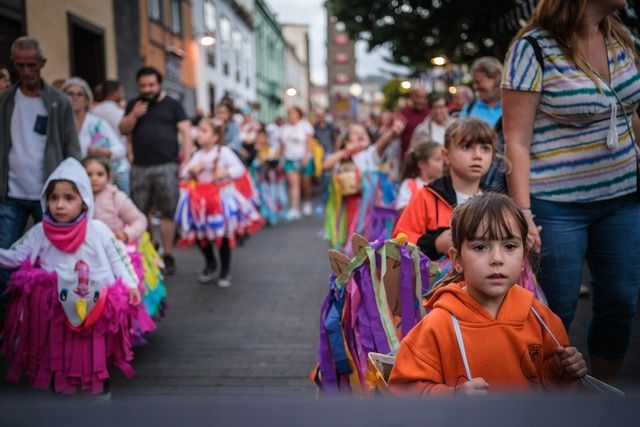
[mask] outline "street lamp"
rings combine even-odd
[[[412,83],[408,80],[406,80],[401,82],[401,88],[405,90],[409,90],[412,86]]]
[[[456,87],[455,86],[451,86],[448,88],[448,92],[452,95],[455,95],[457,92],[458,91]]]
[[[204,33],[200,36],[199,41],[199,43],[203,46],[208,47],[213,46],[217,41],[215,37],[212,33]]]
[[[286,90],[286,95],[290,97],[292,97],[296,96],[297,92],[296,88],[290,87]]]
[[[441,67],[445,64],[447,63],[447,58],[446,58],[443,56],[437,56],[433,58],[431,58],[431,63],[437,67]]]
[[[359,84],[357,83],[353,83],[349,88],[349,93],[353,96],[357,98],[358,98],[362,95],[363,91],[363,87]]]

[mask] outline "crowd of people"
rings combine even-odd
[[[425,289],[428,314],[402,341],[390,382],[397,391],[485,393],[488,388],[569,382],[586,374],[586,363],[566,337],[579,299],[585,261],[592,275],[593,314],[587,330],[591,373],[605,381],[615,381],[627,351],[640,288],[640,244],[636,136],[640,134],[640,83],[634,46],[627,30],[612,16],[616,9],[606,1],[584,2],[581,18],[573,21],[568,1],[543,0],[513,43],[504,64],[494,57],[479,58],[471,65],[472,87],[459,86],[453,98],[414,85],[405,106],[394,111],[383,111],[364,122],[334,123],[324,110],[307,113],[295,105],[271,124],[256,121],[254,106],[237,106],[226,96],[210,115],[189,118],[181,104],[162,89],[162,74],[153,67],[141,67],[136,76],[139,92],[127,102],[122,84],[108,79],[92,89],[83,78],[71,77],[59,83],[59,91],[41,79],[46,60],[37,40],[22,36],[11,46],[11,56],[19,81],[8,87],[9,73],[0,69],[0,171],[0,266],[5,267],[0,278],[3,294],[0,316],[3,320],[2,351],[9,360],[9,379],[17,381],[25,374],[33,386],[68,393],[81,389],[104,394],[108,361],[131,376],[132,346],[143,341],[164,313],[165,277],[176,273],[175,246],[197,246],[205,260],[197,281],[231,287],[233,249],[266,224],[276,226],[321,212],[324,216],[324,236],[333,248],[354,256],[351,235],[360,234],[373,243],[402,235],[439,269],[442,280]],[[471,376],[463,347],[464,366],[453,360],[443,364],[443,352],[463,334],[469,337],[472,371],[485,379]],[[524,344],[532,361],[521,374],[516,363]],[[496,325],[500,350],[486,344],[491,328],[476,324]],[[539,265],[530,266],[529,253],[538,253]],[[566,18],[565,26],[550,26],[550,20]],[[449,329],[449,314],[461,324]],[[526,333],[512,325],[523,323]]]

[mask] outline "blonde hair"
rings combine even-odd
[[[563,54],[570,60],[596,84],[598,88],[602,88],[597,76],[584,57],[578,49],[576,36],[579,30],[584,26],[586,18],[586,7],[589,0],[540,0],[527,24],[518,32],[512,43],[529,31],[535,28],[539,28],[550,34],[558,43]],[[618,42],[626,53],[638,62],[638,55],[632,38],[627,28],[614,13],[605,17],[600,24],[600,29],[607,39],[612,38]]]
[[[524,257],[526,258],[528,254],[527,238],[528,230],[527,220],[522,212],[508,196],[494,192],[489,192],[472,198],[458,206],[454,210],[451,222],[451,238],[458,257],[461,256],[462,246],[465,241],[482,240],[503,240],[517,237],[521,238],[524,249]],[[425,297],[426,301],[440,288],[464,280],[464,274],[453,268],[439,281],[435,283]],[[515,236],[512,223],[521,236]]]

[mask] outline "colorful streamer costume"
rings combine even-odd
[[[142,305],[135,306],[129,305],[129,293],[138,286],[138,281],[125,248],[103,222],[93,219],[93,196],[88,177],[83,167],[75,159],[69,158],[62,162],[48,179],[44,189],[52,181],[63,180],[72,181],[78,190],[87,209],[72,223],[57,223],[48,214],[9,249],[0,249],[0,265],[10,268],[19,267],[9,279],[7,292],[10,298],[3,332],[2,353],[8,358],[9,366],[7,380],[17,383],[23,375],[27,376],[29,384],[34,388],[49,389],[52,385],[57,392],[72,393],[79,389],[95,393],[103,392],[103,381],[109,377],[108,364],[116,365],[128,378],[135,374],[129,362],[133,360],[132,345],[134,327],[142,334],[153,330],[155,326]],[[47,212],[46,196],[43,190],[42,201],[43,211]]]
[[[395,241],[375,242],[371,246],[361,250],[350,262],[347,275],[339,278],[333,273],[330,279],[330,290],[322,306],[320,322],[320,337],[318,349],[318,366],[312,375],[319,388],[327,393],[350,392],[364,392],[371,386],[371,380],[368,376],[368,353],[394,354],[398,351],[400,341],[419,321],[425,314],[421,303],[423,295],[429,288],[429,262],[416,246],[409,244],[399,244]],[[387,271],[395,267],[399,269],[399,286],[397,290],[397,307],[390,307],[384,279]]]
[[[334,249],[344,249],[347,253],[351,252],[347,238],[354,233],[360,234],[371,240],[390,238],[397,216],[394,204],[397,192],[396,187],[378,167],[380,162],[375,145],[371,145],[364,151],[353,156],[353,164],[350,171],[346,172],[342,163],[334,173],[332,181],[329,187],[329,195],[325,211],[325,219],[324,236]],[[349,187],[353,187],[353,180],[358,188],[355,192],[345,186],[345,176],[349,176],[351,183]]]
[[[143,297],[143,301],[147,311],[151,317],[157,320],[163,318],[166,308],[166,288],[164,279],[161,270],[164,266],[162,259],[153,246],[149,233],[145,232],[139,241],[126,246],[140,284],[139,288]]]
[[[145,216],[135,205],[127,195],[119,190],[113,185],[107,184],[102,190],[94,194],[95,206],[94,218],[101,220],[115,233],[121,230],[127,237],[129,242],[125,245],[139,281],[139,289],[143,298],[144,304],[150,316],[156,319],[161,318],[165,308],[166,289],[163,276],[160,270],[163,266],[162,259],[157,253],[150,239],[150,234],[146,232],[147,220]]]
[[[188,177],[190,168],[205,161],[207,168],[197,174],[198,181],[185,181],[180,186],[181,194],[176,211],[175,219],[181,231],[181,239],[179,243],[183,246],[188,246],[199,240],[208,240],[220,246],[224,238],[228,238],[230,247],[235,247],[237,236],[252,234],[260,229],[265,221],[255,206],[259,203],[259,196],[251,177],[242,163],[228,147],[218,145],[209,151],[198,150],[182,172],[183,179]],[[219,166],[228,172],[228,177],[223,179],[213,178]]]
[[[266,147],[259,151],[252,165],[250,170],[258,191],[260,199],[260,212],[269,224],[273,225],[285,220],[288,208],[288,199],[286,179],[285,173],[279,163],[277,152],[273,147]]]

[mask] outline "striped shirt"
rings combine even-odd
[[[537,40],[543,54],[544,70],[540,67],[531,44],[522,38],[514,43],[507,56],[501,88],[506,89],[541,93],[541,97],[536,116],[530,150],[530,192],[532,197],[550,201],[567,202],[586,202],[610,199],[632,193],[636,190],[637,161],[631,126],[632,115],[640,102],[640,77],[632,57],[627,54],[616,40],[609,38],[606,43],[611,81],[610,87],[605,80],[600,79],[600,91],[594,82],[563,55],[556,41],[544,31],[535,28],[523,36],[532,36]]]

